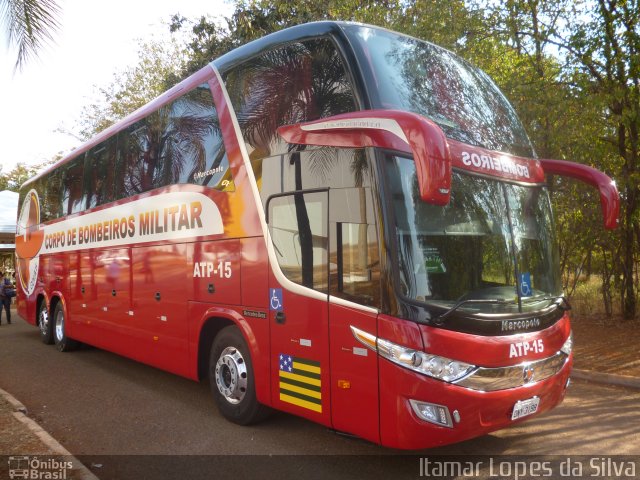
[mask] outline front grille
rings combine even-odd
[[[556,355],[540,360],[507,367],[489,368],[479,367],[468,375],[454,384],[471,389],[485,392],[509,389],[532,384],[542,381],[558,373],[564,366],[568,360],[569,356],[560,350]]]

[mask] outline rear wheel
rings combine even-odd
[[[77,347],[77,342],[66,335],[65,326],[65,315],[62,303],[58,302],[54,310],[54,315],[53,319],[54,323],[54,339],[57,349],[62,352],[69,351]]]
[[[43,300],[40,305],[38,313],[38,322],[40,333],[40,337],[43,343],[49,345],[54,343],[53,332],[53,326],[49,316],[49,312],[45,301]]]
[[[242,425],[248,425],[262,420],[269,412],[268,408],[257,401],[255,390],[254,372],[248,348],[240,331],[234,326],[229,326],[220,331],[213,341],[210,355],[209,368],[209,375],[210,387],[218,408],[224,417],[233,422]]]

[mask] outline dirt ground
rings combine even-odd
[[[49,455],[55,453],[45,446],[39,438],[16,419],[13,414],[15,410],[4,398],[0,396],[0,432],[3,432],[0,436],[0,453],[3,455]]]
[[[15,408],[0,395],[0,458],[0,478],[14,478],[10,469],[16,467],[16,462],[24,468],[28,468],[28,459],[36,459],[43,462],[57,461],[58,465],[68,461],[72,467],[64,470],[56,469],[51,470],[47,467],[37,468],[34,472],[42,476],[29,478],[65,478],[71,480],[78,480],[87,478],[82,471],[77,470],[81,467],[75,459],[60,455],[43,443],[41,439],[14,416]]]
[[[574,338],[574,368],[579,369],[630,376],[640,377],[640,321],[624,321],[618,318],[609,319],[602,317],[580,317],[572,316],[572,323]]]

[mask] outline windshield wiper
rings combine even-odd
[[[545,301],[554,301],[556,305],[564,311],[568,311],[572,309],[572,308],[567,298],[563,295],[556,296],[546,296],[541,298],[535,297],[523,297],[524,303],[529,303]],[[532,302],[527,302],[531,298]]]
[[[436,325],[442,325],[446,319],[448,317],[462,306],[469,303],[475,303],[499,305],[515,304],[511,301],[502,299],[466,299],[459,302],[433,320]],[[536,301],[555,301],[555,304],[560,308],[565,311],[571,310],[571,306],[567,299],[563,294],[558,296],[552,296],[536,299]],[[560,303],[556,301],[560,299]]]
[[[466,299],[457,303],[452,307],[434,319],[434,323],[437,325],[442,325],[448,316],[450,315],[462,306],[468,303],[475,303],[490,304],[499,305],[514,304],[514,302],[512,301],[501,299]]]

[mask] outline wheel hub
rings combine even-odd
[[[61,311],[59,311],[55,319],[55,332],[57,340],[60,342],[63,340],[64,334],[64,313]]]
[[[48,328],[49,323],[48,314],[47,310],[43,308],[40,313],[39,325],[42,335],[46,335]]]
[[[232,404],[236,404],[240,403],[246,394],[247,386],[247,373],[246,364],[239,350],[234,347],[227,347],[222,352],[216,364],[215,371],[215,379],[218,390],[227,401]]]

